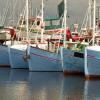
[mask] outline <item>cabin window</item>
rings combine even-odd
[[[60,25],[60,21],[58,20],[53,20],[52,23],[54,25]]]
[[[83,53],[75,52],[74,53],[74,57],[83,58],[84,58],[84,54]]]
[[[37,21],[37,25],[39,26],[40,25],[40,21]]]

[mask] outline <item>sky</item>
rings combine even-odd
[[[8,19],[9,20],[13,19],[12,18],[16,20],[17,22],[20,14],[21,15],[23,11],[25,4],[25,0],[0,0],[0,22],[2,23],[0,23],[1,25],[4,21],[8,23]],[[87,9],[88,7],[88,0],[68,0],[68,4],[67,4],[68,6],[67,8],[69,19],[68,18],[69,22],[70,25],[74,23],[82,23],[83,20]],[[44,18],[57,18],[58,16],[58,7],[57,9],[58,4],[63,0],[44,0]],[[31,0],[32,2],[31,7],[32,5],[32,7],[31,11],[33,16],[36,16],[36,9],[40,9],[41,5],[41,0]],[[99,4],[100,0],[97,0],[97,4],[98,2]],[[9,22],[10,24],[11,22],[11,21]]]

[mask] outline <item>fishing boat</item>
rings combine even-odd
[[[28,58],[29,66],[29,70],[32,71],[62,71],[62,69],[61,64],[60,53],[52,52],[46,49],[44,50],[38,47],[33,47],[32,45],[28,45],[28,52],[29,60]],[[39,44],[38,45],[43,43],[44,39],[43,38],[44,34],[43,36],[44,30],[42,27],[41,34],[41,40]],[[43,7],[44,3],[43,0],[42,1],[42,12],[41,10],[42,14],[41,12],[42,24],[43,22],[43,9],[44,5]]]
[[[28,53],[30,56],[29,61],[28,59],[29,65],[29,70],[32,71],[62,71],[61,63],[60,54],[61,53],[56,54],[58,53],[54,53],[49,51],[34,47],[30,46],[28,48],[28,52],[30,53]]]
[[[84,56],[83,52],[79,51],[81,50],[76,50],[81,48],[77,48],[78,42],[74,40],[79,40],[77,41],[81,40],[80,41],[84,39],[85,38],[79,37],[81,36],[76,36],[72,37],[71,32],[69,28],[66,29],[67,25],[66,20],[67,20],[66,18],[67,12],[66,3],[67,5],[67,0],[64,0],[64,38],[63,42],[64,46],[63,47],[62,46],[60,50],[61,52],[62,66],[64,74],[75,74],[84,72]],[[73,49],[74,47],[78,49],[75,50]],[[80,45],[79,47],[81,46],[81,42],[79,45]],[[77,31],[75,28],[75,32]]]
[[[6,66],[4,67],[10,67],[9,54],[8,50],[9,46],[10,44],[11,46],[12,40],[14,40],[15,36],[11,30],[10,28],[4,28],[0,30],[0,66],[2,67]],[[10,41],[9,45],[8,43],[7,45],[7,41]],[[14,39],[12,39],[12,38],[13,38]]]
[[[84,61],[85,47],[89,46],[90,44],[91,46],[91,40],[93,36],[92,37],[93,31],[92,21],[91,17],[92,19],[93,10],[90,9],[93,9],[91,2],[93,1],[89,0],[89,6],[87,10],[86,16],[88,17],[83,20],[83,24],[85,23],[85,21],[85,20],[89,22],[86,22],[87,24],[88,23],[90,27],[89,26],[89,30],[86,26],[88,25],[84,25],[85,29],[85,30],[84,34],[85,33],[84,35],[82,31],[81,33],[83,34],[79,35],[78,36],[77,26],[75,29],[75,34],[76,34],[75,36],[71,36],[71,33],[69,29],[66,30],[66,21],[65,22],[65,27],[64,38],[65,36],[64,43],[64,47],[61,47],[61,55],[62,63],[63,71],[65,75],[72,74],[84,74]],[[66,20],[66,16],[67,12],[65,15],[65,20]],[[83,27],[83,25],[81,26]],[[66,2],[65,3],[66,5]],[[65,9],[66,11],[66,8]]]
[[[100,6],[97,6],[96,0],[95,0],[91,3],[93,3],[93,8],[94,6],[93,13],[93,17],[94,15],[93,22],[93,41],[92,46],[88,46],[85,50],[85,68],[84,66],[85,70],[85,73],[86,79],[90,79],[98,77],[100,77],[100,71],[99,67],[100,63],[100,43],[97,41],[100,40],[100,34],[98,32],[100,31],[100,27],[99,26],[97,31],[96,26],[96,8],[99,7],[100,9]],[[100,25],[100,23],[99,21],[97,25]]]
[[[61,55],[62,63],[63,71],[65,75],[68,74],[79,74],[84,73],[84,49],[87,44],[88,43],[84,43],[83,41],[83,43],[79,41],[70,41],[66,41],[66,46],[65,47],[61,47],[60,52],[61,50]],[[77,38],[83,39],[85,38],[79,37]],[[76,36],[75,38],[72,38],[75,40]]]
[[[30,40],[35,38],[33,36],[34,31],[38,31],[40,32],[40,29],[41,31],[42,31],[41,34],[42,32],[41,36],[43,39],[43,30],[42,28],[41,30],[39,26],[41,21],[41,18],[38,16],[36,19],[32,18],[30,20],[29,15],[28,11],[29,13],[29,9],[28,5],[29,7],[28,2],[28,0],[26,0],[25,10],[23,16],[20,16],[21,18],[19,22],[20,22],[18,27],[19,31],[22,30],[24,31],[19,33],[21,34],[17,34],[20,36],[18,36],[20,41],[17,42],[19,43],[12,45],[14,46],[9,46],[9,56],[10,60],[11,68],[29,68],[28,64],[27,55],[27,48],[28,44],[33,46],[33,47],[37,47],[37,44],[38,44],[38,47],[43,48],[45,48],[45,44],[41,44],[40,46],[40,44],[36,43],[32,43],[32,45],[31,42],[34,42]],[[35,21],[38,25],[34,27],[34,26],[30,24],[33,24],[33,21],[35,24]],[[25,18],[26,16],[26,20]],[[33,34],[32,32],[33,30]],[[19,29],[20,28],[22,29]]]
[[[27,52],[26,51],[27,47],[27,43],[23,43],[22,40],[20,42],[18,39],[17,43],[10,46],[9,47],[9,51],[8,49],[9,53],[9,56],[11,68],[28,68],[28,63],[26,59],[26,57],[25,57]],[[28,37],[29,30],[29,24],[28,19],[29,21],[28,16],[28,0],[26,0],[25,11],[25,13],[23,15],[25,16],[26,14],[26,21],[24,22],[26,22],[25,26],[27,27],[25,27],[26,31],[25,29],[26,37],[26,41],[28,42],[29,37],[28,39],[29,35]]]
[[[4,67],[10,67],[9,54],[8,50],[9,46],[13,44],[13,42],[15,39],[16,38],[16,34],[15,29],[10,27],[12,25],[9,25],[9,28],[7,24],[8,24],[10,20],[7,20],[10,18],[6,18],[10,16],[11,18],[11,14],[12,13],[8,14],[9,13],[11,9],[8,8],[10,8],[10,4],[9,0],[6,2],[5,3],[3,8],[5,8],[1,10],[3,10],[2,15],[2,20],[0,20],[0,22],[2,26],[0,26],[0,66],[2,67],[6,66]]]

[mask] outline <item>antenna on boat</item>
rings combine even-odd
[[[66,28],[67,24],[66,22],[67,18],[66,20],[67,11],[67,7],[66,3],[67,5],[67,0],[64,0],[64,42],[63,43],[65,48],[66,42]]]
[[[42,4],[41,17],[41,22],[43,25],[43,19],[44,15],[43,17],[44,13],[43,11],[44,9],[44,0],[42,0]],[[41,27],[41,44],[43,41],[43,34],[44,30],[42,26]]]
[[[95,36],[96,24],[96,0],[93,0],[93,41],[92,45],[94,45],[95,41]]]
[[[89,23],[90,29],[92,27],[91,20],[92,16],[91,15],[91,0],[89,0]]]
[[[29,38],[29,22],[28,24],[29,16],[29,4],[28,0],[26,0],[26,25],[27,37],[27,42]]]

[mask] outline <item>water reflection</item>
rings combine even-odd
[[[100,81],[85,81],[83,77],[81,76],[72,76],[64,77],[62,73],[58,72],[59,73],[53,72],[30,72],[27,70],[9,69],[0,69],[0,98],[2,98],[2,100],[95,100],[100,99]]]
[[[62,82],[62,77],[63,77],[62,73],[47,73],[49,72],[44,73],[40,72],[41,73],[35,73],[31,72],[30,75],[30,79],[32,91],[31,94],[32,92],[32,96],[33,100],[61,100],[59,99],[60,95]]]
[[[27,72],[24,70],[19,70],[11,69],[13,70],[7,69],[0,69],[0,77],[1,75],[0,80],[0,98],[2,98],[2,100],[30,100],[30,95],[29,97],[30,92],[29,90],[29,86],[27,82],[27,80],[26,80],[29,75],[28,70]]]
[[[10,77],[9,75],[10,79],[9,77],[10,81],[12,81],[15,82],[13,81],[17,82],[15,81],[20,82],[28,82],[29,76],[29,71],[25,69],[11,69],[10,72]]]
[[[83,93],[84,87],[84,78],[80,76],[79,78],[78,76],[76,77],[71,76],[66,78],[65,78],[63,82],[64,82],[63,90],[63,94],[64,96],[63,100],[83,100],[83,96],[84,92]]]
[[[93,80],[89,81],[85,81],[84,94],[84,100],[100,100],[100,80]]]
[[[0,68],[0,82],[3,81],[1,82],[5,81],[3,82],[8,81],[9,81],[10,69],[8,68]]]

